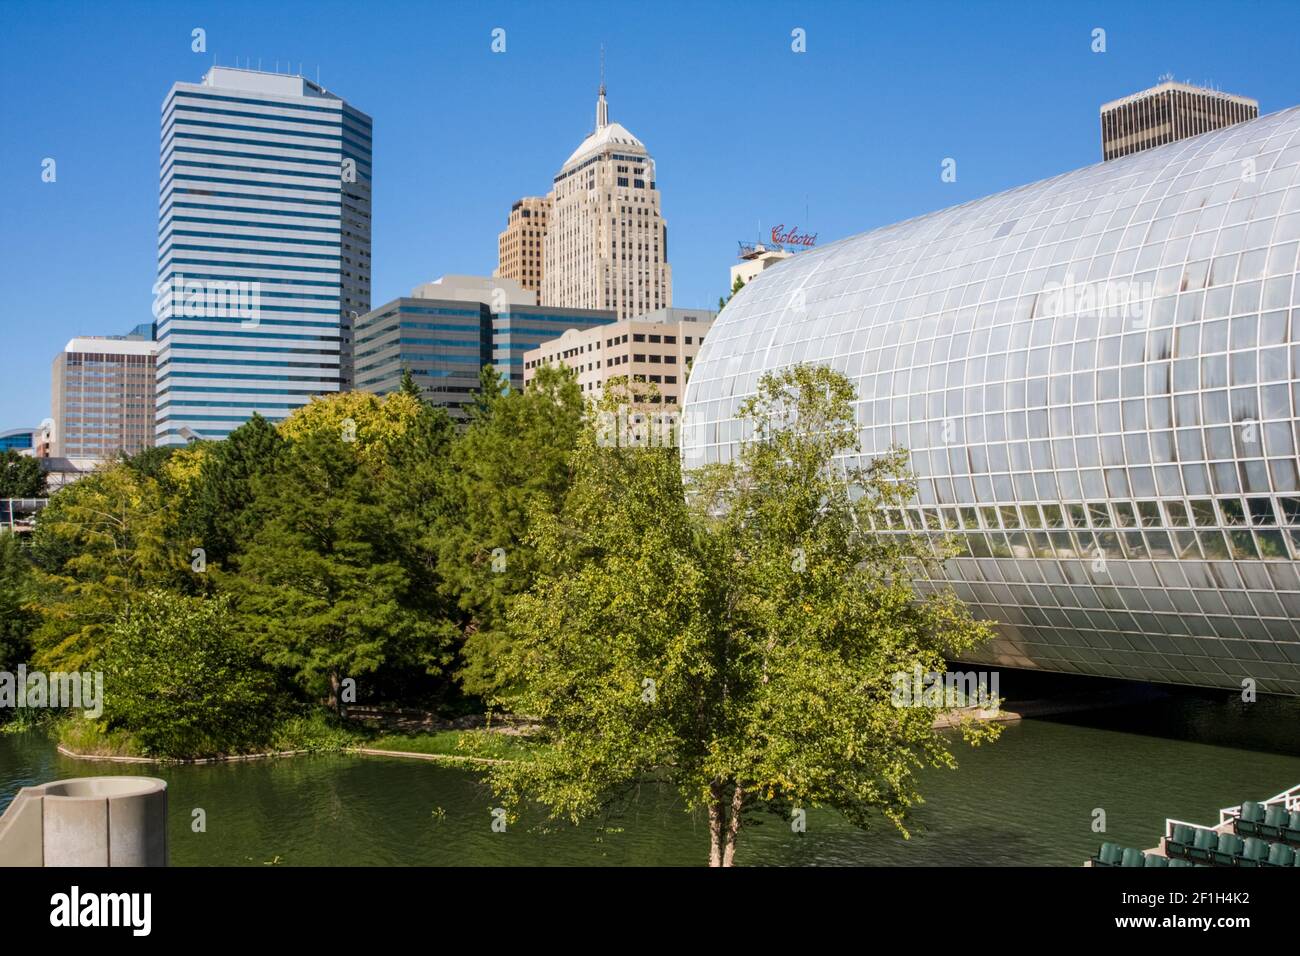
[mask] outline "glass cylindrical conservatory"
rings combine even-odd
[[[1300,694],[1300,378],[1300,283],[1296,282],[1300,229],[1300,114],[1297,108],[1090,167],[804,252],[763,272],[722,310],[692,370],[686,396],[683,454],[686,467],[730,458],[744,434],[735,410],[764,372],[797,362],[826,363],[854,381],[863,455],[877,454],[896,444],[909,449],[920,492],[914,506],[881,516],[881,532],[903,528],[953,536],[964,552],[944,565],[945,582],[981,616],[998,621],[997,635],[975,662],[1235,689],[1250,679],[1260,692]]]

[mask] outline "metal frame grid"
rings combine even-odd
[[[1300,694],[1300,417],[1300,282],[1300,108],[1294,108],[876,230],[795,257],[759,275],[723,310],[692,370],[686,397],[682,455],[686,467],[729,458],[744,435],[734,412],[765,371],[802,361],[831,365],[855,381],[863,455],[877,455],[896,443],[909,449],[919,488],[916,507],[881,517],[880,530],[904,527],[953,536],[965,551],[945,565],[945,579],[978,613],[1000,622],[996,637],[973,661],[1205,686],[1238,687],[1249,677],[1261,692]]]

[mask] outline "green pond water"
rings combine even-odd
[[[999,741],[976,749],[957,744],[958,770],[926,770],[921,779],[926,802],[911,818],[912,839],[906,840],[885,821],[863,832],[829,811],[808,811],[806,833],[797,834],[776,818],[743,832],[736,862],[748,865],[1079,865],[1104,839],[1144,848],[1156,845],[1166,816],[1197,822],[1217,822],[1217,808],[1271,795],[1300,783],[1300,702],[1273,699],[1246,706],[1224,695],[1191,693],[1137,706],[1048,720],[1028,720],[1007,726]],[[617,816],[584,826],[546,825],[541,813],[493,833],[491,793],[474,772],[416,760],[334,755],[198,766],[157,767],[73,760],[59,755],[45,734],[0,732],[0,813],[21,786],[67,777],[102,774],[145,774],[163,777],[169,784],[172,865],[398,865],[700,865],[706,861],[708,842],[705,820],[685,814],[671,788],[646,783]],[[190,824],[194,808],[206,811],[207,831],[195,834]],[[1106,811],[1105,837],[1090,829],[1096,807]]]

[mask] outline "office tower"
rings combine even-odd
[[[499,263],[493,277],[516,280],[524,289],[540,294],[543,271],[543,248],[548,227],[551,202],[550,197],[525,197],[513,203],[506,229],[499,234]]]
[[[672,305],[672,277],[668,261],[667,228],[661,212],[654,162],[643,144],[621,124],[609,122],[605,88],[602,81],[598,97],[595,127],[568,159],[554,179],[550,225],[543,247],[542,304],[546,306],[611,310],[622,320]]]
[[[719,315],[693,368],[686,393],[683,468],[735,460],[749,432],[740,410],[765,374],[800,362],[836,368],[853,384],[862,463],[901,445],[908,450],[918,496],[906,507],[883,506],[874,519],[878,534],[908,532],[952,540],[960,551],[937,570],[933,587],[949,587],[978,615],[995,623],[995,639],[962,659],[1005,666],[1241,690],[1246,680],[1261,693],[1300,695],[1300,465],[1294,332],[1300,313],[1300,108],[1294,108],[850,237],[801,254],[761,274]]]
[[[174,83],[162,107],[158,286],[155,302],[159,341],[156,432],[158,444],[178,444],[194,438],[222,438],[256,413],[277,422],[315,395],[351,388],[352,320],[370,309],[371,119],[337,96],[303,77],[213,66],[200,83]]]
[[[55,357],[52,369],[52,430],[49,457],[106,460],[117,456],[119,452],[135,453],[154,444],[155,395],[155,361],[159,343],[136,334],[118,337],[78,337],[70,340],[64,350]]]
[[[1167,80],[1154,87],[1102,105],[1100,113],[1103,160],[1108,160],[1255,118],[1259,116],[1259,103],[1253,99]]]
[[[665,308],[653,313],[582,331],[574,329],[527,352],[524,357],[525,384],[546,364],[564,364],[576,371],[580,390],[589,398],[599,398],[609,377],[616,376],[653,384],[657,393],[656,403],[679,406],[691,365],[717,315],[716,311]]]
[[[446,407],[455,418],[465,418],[463,409],[478,390],[480,368],[491,363],[514,388],[523,388],[523,354],[542,341],[556,337],[569,328],[585,329],[615,321],[612,313],[573,309],[555,309],[535,306],[535,295],[512,279],[469,276],[447,276],[414,289],[411,296],[396,299],[364,315],[356,323],[356,388],[382,395],[399,389],[404,370],[409,370],[429,402]]]

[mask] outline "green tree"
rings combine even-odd
[[[45,476],[38,459],[23,455],[14,449],[7,449],[0,457],[0,498],[35,498],[44,496],[46,488]]]
[[[719,310],[723,309],[725,306],[746,284],[741,276],[737,275],[732,285],[729,296],[719,298]]]
[[[459,678],[469,694],[489,696],[503,685],[500,664],[507,652],[506,610],[512,600],[532,586],[538,566],[535,550],[527,535],[531,513],[558,510],[570,481],[569,459],[581,429],[586,408],[574,375],[568,368],[542,367],[523,392],[504,389],[496,371],[488,365],[482,371],[479,393],[467,428],[452,446],[448,509],[437,532],[444,589],[459,607],[463,638]]]
[[[261,476],[273,473],[278,464],[284,443],[277,429],[258,413],[231,433],[225,440],[211,444],[200,462],[197,475],[189,485],[179,508],[178,530],[189,546],[203,548],[208,561],[223,567],[250,540],[256,527],[256,510],[250,507],[254,502],[254,482]]]
[[[412,372],[409,367],[404,367],[399,392],[423,403],[424,397],[421,388],[415,383]]]
[[[374,470],[366,465],[359,445],[327,430],[308,431],[286,448],[277,471],[254,481],[260,526],[239,560],[238,574],[220,574],[218,580],[236,595],[242,631],[268,664],[286,669],[309,693],[327,693],[337,709],[343,678],[358,679],[387,663],[418,664],[436,670],[441,658],[438,623],[422,612],[412,576],[398,555],[391,514],[383,507]]]
[[[100,656],[105,628],[116,618],[133,595],[143,589],[174,581],[183,560],[167,533],[168,513],[155,479],[143,476],[126,464],[118,461],[59,490],[38,516],[31,546],[42,622],[33,634],[34,662],[50,670],[80,670]]]
[[[25,662],[30,656],[30,635],[38,620],[30,605],[31,570],[18,536],[0,529],[0,671],[12,671],[17,664]]]
[[[708,814],[711,865],[732,865],[741,828],[763,810],[782,815],[824,805],[862,827],[883,816],[904,831],[907,808],[920,801],[915,772],[920,766],[954,766],[948,739],[934,728],[934,707],[894,705],[897,674],[942,670],[943,654],[968,650],[988,635],[950,595],[924,595],[914,584],[919,568],[932,567],[943,551],[924,538],[867,533],[879,508],[896,507],[914,494],[901,450],[859,468],[852,385],[829,369],[801,366],[765,378],[740,413],[753,430],[736,461],[694,473],[686,489],[673,448],[613,448],[586,432],[574,454],[574,482],[560,514],[538,513],[534,534],[542,569],[535,587],[515,604],[510,622],[518,638],[509,708],[541,718],[549,744],[534,760],[493,767],[492,784],[509,807],[531,798],[573,823],[598,812],[650,774],[674,782],[689,809]],[[976,743],[996,732],[964,721],[966,737]]]
[[[152,589],[127,605],[110,628],[103,658],[106,688],[103,719],[107,730],[127,729],[147,754],[178,758],[241,752],[263,744],[269,737],[280,706],[272,676],[235,636],[227,598],[192,598]]]

